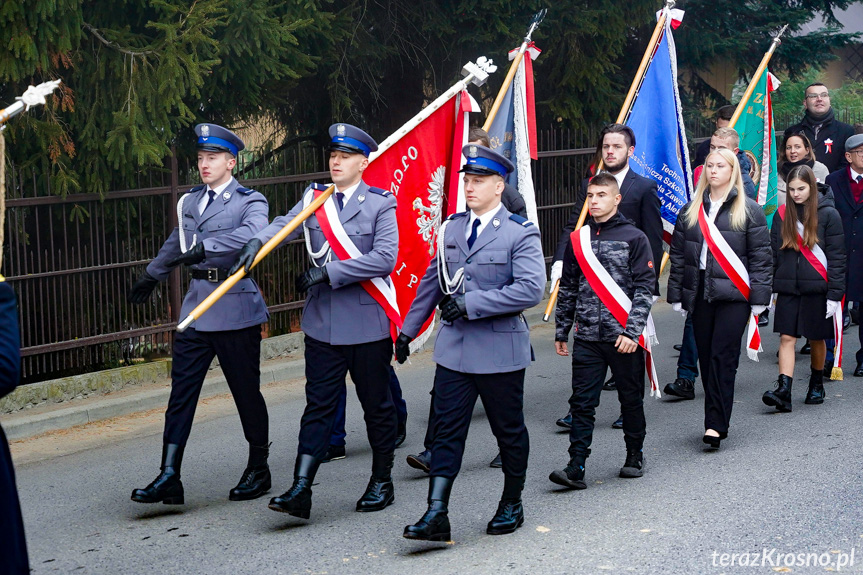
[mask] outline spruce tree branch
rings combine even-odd
[[[142,56],[152,54],[155,52],[151,50],[139,51],[135,51],[124,48],[117,44],[106,39],[100,34],[98,29],[87,23],[83,22],[82,24],[84,29],[88,31],[100,41],[107,46],[120,52],[132,56]]]

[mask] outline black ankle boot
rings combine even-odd
[[[373,452],[372,474],[365,492],[356,505],[356,512],[372,512],[382,510],[394,502],[394,488],[391,475],[394,457],[393,453],[384,454]]]
[[[405,527],[403,538],[430,541],[449,541],[451,537],[451,530],[448,515],[448,505],[453,479],[439,476],[431,476],[429,484],[428,509],[424,515],[416,524]]]
[[[313,455],[303,454],[298,456],[295,464],[294,481],[290,489],[281,495],[270,499],[269,508],[275,511],[281,512],[305,519],[309,519],[312,502],[312,492],[311,488],[320,462]]]
[[[584,480],[586,456],[581,454],[572,456],[567,466],[561,470],[556,470],[551,473],[549,477],[550,481],[559,485],[573,489],[586,489],[586,484]]]
[[[821,404],[824,402],[825,394],[823,383],[824,371],[811,368],[811,372],[808,390],[804,403],[807,404]]]
[[[505,483],[503,493],[496,514],[488,524],[487,529],[487,533],[491,535],[510,534],[523,525],[524,521],[524,515],[521,495],[525,481],[524,477],[505,476]]]
[[[619,473],[619,477],[624,478],[637,478],[643,476],[645,467],[645,458],[641,448],[631,447],[627,447],[627,455],[624,464]]]
[[[267,463],[270,444],[263,446],[249,446],[249,456],[247,466],[238,484],[230,492],[229,497],[230,501],[238,501],[251,500],[259,497],[271,489],[271,474]]]
[[[184,504],[184,492],[180,477],[181,466],[184,449],[184,445],[163,443],[161,472],[153,482],[143,489],[135,489],[132,494],[131,499],[137,502],[145,503]]]
[[[775,390],[765,392],[762,397],[763,403],[769,406],[774,406],[781,412],[792,412],[791,393],[793,378],[786,375],[780,374],[778,378],[777,386]]]

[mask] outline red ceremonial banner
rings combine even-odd
[[[374,160],[363,174],[363,179],[370,185],[392,192],[397,197],[397,215],[399,230],[399,252],[395,269],[391,276],[396,292],[400,315],[405,318],[416,295],[418,285],[435,253],[437,232],[446,212],[447,183],[456,135],[456,96],[444,105]],[[427,337],[434,316],[430,316],[417,339],[420,343]],[[463,137],[459,134],[459,146]]]

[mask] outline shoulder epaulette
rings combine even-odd
[[[241,193],[245,195],[248,195],[255,191],[255,190],[243,187],[244,186],[238,186],[235,191]]]
[[[469,213],[466,211],[462,212],[454,213],[447,218],[447,220],[451,220],[465,216]]]
[[[369,191],[376,194],[380,195],[384,197],[388,197],[392,195],[393,194],[389,191],[385,190],[381,188],[373,187],[369,187]]]
[[[524,227],[528,227],[533,225],[533,223],[523,217],[516,214],[510,214],[509,219],[523,226]]]
[[[329,186],[322,184],[316,183],[312,183],[310,186],[311,189],[319,191],[325,191]]]
[[[203,185],[196,186],[190,189],[187,193],[196,193],[206,188],[206,184],[201,184]]]

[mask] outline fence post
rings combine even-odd
[[[171,191],[169,203],[167,208],[169,216],[166,220],[169,224],[168,228],[166,231],[166,237],[170,235],[171,231],[179,224],[176,212],[176,207],[178,200],[178,191],[179,183],[178,164],[176,147],[172,145],[171,152]],[[180,266],[177,266],[171,273],[168,279],[169,302],[171,313],[171,320],[175,322],[179,321],[181,305],[181,289]]]

